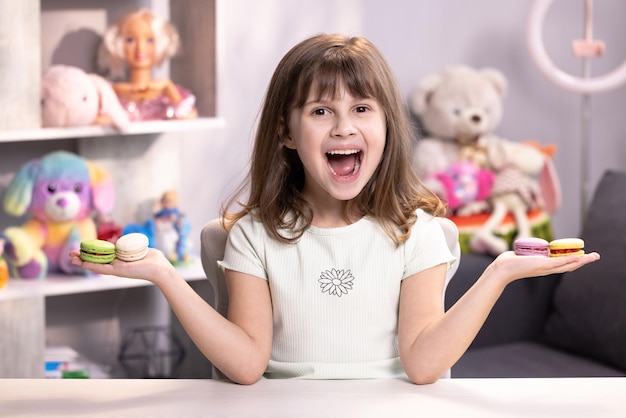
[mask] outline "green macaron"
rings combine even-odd
[[[91,240],[85,240],[80,243],[80,258],[84,261],[103,264],[110,263],[115,259],[115,245],[112,243],[104,240],[95,239]]]

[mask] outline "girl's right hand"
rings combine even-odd
[[[161,251],[150,247],[145,258],[136,261],[128,262],[122,261],[116,258],[114,261],[108,264],[101,264],[82,261],[79,256],[79,250],[71,251],[69,255],[72,264],[83,268],[97,274],[110,275],[138,279],[144,279],[154,283],[158,282],[161,277],[165,277],[169,271],[175,271],[174,267]]]

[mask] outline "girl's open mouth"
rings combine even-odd
[[[329,168],[333,175],[346,179],[358,173],[361,165],[362,152],[355,149],[351,149],[347,150],[334,150],[326,153]]]

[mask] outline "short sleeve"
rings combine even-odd
[[[226,244],[224,259],[217,264],[223,269],[227,269],[240,272],[267,280],[267,270],[264,261],[264,238],[266,234],[261,222],[256,222],[249,214],[247,216],[239,220],[230,230]]]
[[[452,253],[441,225],[433,216],[419,210],[418,213],[418,219],[412,229],[411,235],[405,244],[405,270],[402,279],[404,279],[422,271],[440,264],[447,264],[449,270],[456,261],[456,257]]]

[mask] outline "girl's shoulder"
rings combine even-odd
[[[231,229],[237,229],[247,231],[252,231],[257,230],[264,227],[260,219],[252,213],[247,213],[239,219],[234,223]]]
[[[459,236],[458,229],[455,223],[448,218],[433,215],[421,209],[416,210],[417,220],[413,226],[411,236],[415,235],[434,234],[432,233],[439,234],[442,232],[449,247],[450,246],[457,242]]]
[[[251,211],[240,218],[231,226],[229,234],[236,234],[243,235],[247,240],[262,241],[271,240],[272,238],[269,232],[261,220],[259,216],[255,215],[254,211]]]
[[[416,215],[417,219],[412,228],[413,231],[417,229],[422,229],[430,227],[432,225],[437,223],[437,217],[427,212],[422,209],[416,209]]]
[[[435,218],[433,215],[420,208],[416,210],[417,220],[417,222],[427,222]]]
[[[435,216],[420,209],[417,212],[418,218],[413,228],[409,241],[417,241],[426,242],[430,245],[435,245],[434,242],[438,242],[443,246],[444,244],[453,256],[455,260],[460,258],[460,252],[459,233],[458,228],[452,220],[446,217]],[[448,277],[452,276],[458,267],[458,263],[453,263],[454,267],[448,271]]]

